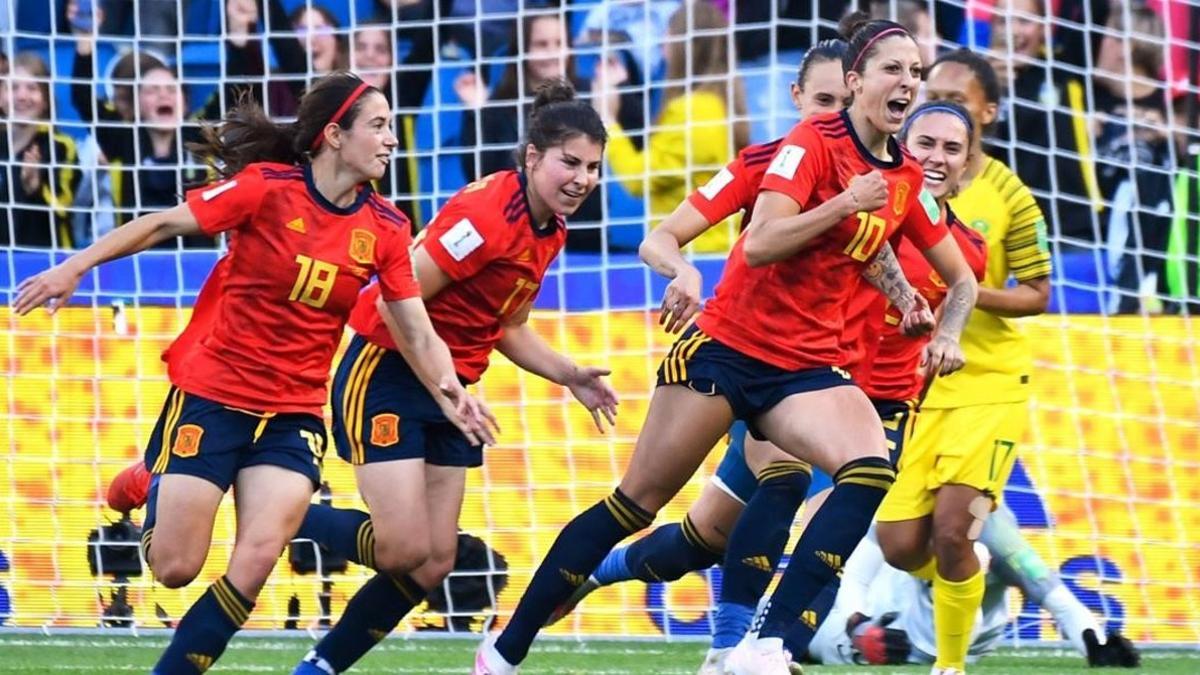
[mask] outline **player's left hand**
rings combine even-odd
[[[925,335],[933,331],[936,326],[935,318],[927,300],[920,293],[914,293],[914,305],[903,317],[901,321],[901,329],[904,335],[914,337]]]
[[[18,316],[27,314],[38,306],[46,305],[48,313],[53,314],[60,307],[66,304],[77,288],[82,275],[75,270],[69,259],[62,263],[22,281],[17,287],[12,307]]]
[[[611,370],[595,367],[576,367],[574,374],[565,384],[576,398],[591,414],[597,429],[603,434],[606,430],[602,422],[601,415],[606,419],[610,427],[615,427],[615,418],[617,413],[618,399],[616,392],[603,378],[611,374]]]
[[[446,400],[453,408],[447,411],[443,405],[443,411],[454,425],[461,430],[473,445],[495,445],[496,441],[492,431],[500,432],[498,422],[486,404],[468,393],[457,379],[448,378],[439,384],[439,388]]]
[[[666,288],[660,310],[659,322],[668,334],[674,334],[683,330],[700,309],[701,302],[702,276],[694,267],[688,266],[679,272]]]
[[[924,348],[920,365],[921,370],[927,378],[939,375],[948,375],[962,368],[965,363],[965,357],[958,341],[945,335],[939,334],[934,336]]]

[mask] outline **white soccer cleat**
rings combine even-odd
[[[485,637],[477,651],[471,675],[515,675],[520,668],[508,663],[495,648],[495,642],[500,634],[494,633]]]
[[[725,675],[726,671],[725,664],[726,659],[733,648],[724,648],[718,649],[710,648],[707,653],[703,663],[696,675]]]
[[[725,672],[730,675],[795,675],[792,666],[782,647],[782,640],[778,638],[759,638],[757,639],[743,639],[727,656],[725,662]]]
[[[934,666],[931,671],[931,675],[965,675],[965,671],[951,667],[945,668],[941,668]]]

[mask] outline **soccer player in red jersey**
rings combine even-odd
[[[745,424],[739,421],[730,426],[728,447],[717,471],[681,522],[664,525],[631,545],[613,550],[593,573],[551,617],[551,624],[565,616],[589,593],[602,586],[632,579],[647,581],[673,581],[694,570],[703,570],[721,561],[730,530],[759,485],[755,474],[782,453],[765,441],[747,440]],[[641,244],[639,252],[644,262],[671,281],[665,292],[659,322],[670,333],[679,333],[700,309],[702,285],[699,271],[683,256],[682,248],[708,229],[741,211],[743,224],[748,224],[759,184],[782,138],[744,148],[731,162],[680,204]],[[795,82],[791,83],[791,95],[799,117],[841,110],[851,99],[843,81],[841,59],[847,47],[843,40],[825,40],[808,50],[800,64]],[[797,470],[770,480],[791,490],[802,500],[808,489],[808,472]]]
[[[679,490],[735,417],[746,420],[751,432],[834,475],[835,488],[799,542],[756,641],[739,645],[729,660],[744,652],[745,671],[788,673],[781,638],[854,548],[895,476],[874,408],[842,367],[848,354],[841,344],[846,301],[856,293],[862,269],[894,234],[901,231],[925,253],[949,286],[940,329],[926,348],[931,370],[948,373],[962,365],[957,337],[975,300],[976,282],[960,251],[939,220],[934,200],[922,192],[922,172],[893,139],[912,103],[921,77],[918,45],[903,27],[891,22],[863,22],[858,14],[843,63],[854,102],[842,113],[810,117],[790,131],[765,173],[750,224],[732,251],[714,298],[666,356],[630,466],[616,491],[569,523],[549,550],[504,632],[477,651],[475,673],[508,673],[525,658],[533,638],[556,606],[568,597],[616,542],[649,524],[654,514]]]
[[[331,675],[347,670],[452,571],[467,468],[483,464],[482,446],[448,424],[402,356],[376,304],[380,288],[372,286],[363,294],[349,322],[356,333],[335,375],[332,396],[335,440],[340,457],[354,465],[359,489],[371,512],[312,505],[299,532],[354,561],[380,571],[349,602],[339,622],[293,671],[301,675]],[[613,424],[617,395],[603,378],[609,370],[579,366],[552,349],[526,323],[546,272],[568,237],[564,218],[574,212],[596,187],[607,134],[596,112],[564,81],[552,81],[539,88],[517,157],[518,170],[499,171],[467,186],[450,199],[419,237],[413,260],[430,316],[451,350],[460,379],[475,383],[484,373],[495,348],[523,369],[567,387],[592,414],[598,429],[603,432],[602,416]]]
[[[143,540],[145,557],[160,583],[174,589],[195,579],[206,559],[217,509],[227,489],[236,485],[237,538],[226,572],[187,610],[153,673],[202,673],[212,665],[251,612],[258,593],[302,519],[318,481],[326,440],[322,415],[328,373],[345,324],[361,289],[377,276],[390,315],[407,340],[406,350],[441,407],[465,432],[490,441],[484,417],[490,416],[456,380],[450,352],[434,331],[424,307],[408,253],[411,237],[408,220],[368,185],[384,172],[397,141],[390,128],[390,106],[382,94],[350,73],[335,73],[318,80],[303,98],[296,125],[275,125],[254,103],[242,102],[218,129],[207,129],[204,153],[219,162],[227,179],[188,192],[185,204],[129,222],[54,268],[21,283],[13,309],[22,315],[43,304],[52,312],[68,300],[85,272],[106,261],[130,255],[176,236],[230,232],[229,253],[217,270],[221,276],[188,339],[169,350],[171,389],[147,448],[145,463],[153,474]]]

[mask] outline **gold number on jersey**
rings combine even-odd
[[[857,214],[859,222],[857,232],[843,251],[854,259],[860,261],[866,261],[874,255],[882,243],[886,228],[886,219],[864,211]]]
[[[515,287],[501,307],[497,316],[505,316],[511,305],[512,309],[512,314],[516,314],[526,303],[530,301],[540,286],[540,284],[522,278],[517,280]],[[520,300],[517,300],[518,296],[522,296]]]
[[[307,444],[309,449],[313,456],[313,462],[319,465],[324,456],[324,436],[315,432],[307,430],[299,430],[299,434]]]
[[[337,266],[333,264],[298,254],[295,259],[300,266],[299,272],[288,299],[292,301],[297,301],[315,308],[322,308],[327,301],[332,291],[338,270]]]

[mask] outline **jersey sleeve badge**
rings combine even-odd
[[[456,262],[460,262],[484,243],[483,237],[469,219],[463,218],[439,237],[439,242]]]
[[[774,174],[789,180],[794,178],[801,161],[806,153],[806,148],[796,145],[786,145],[781,147],[773,160],[767,170],[767,174]]]

